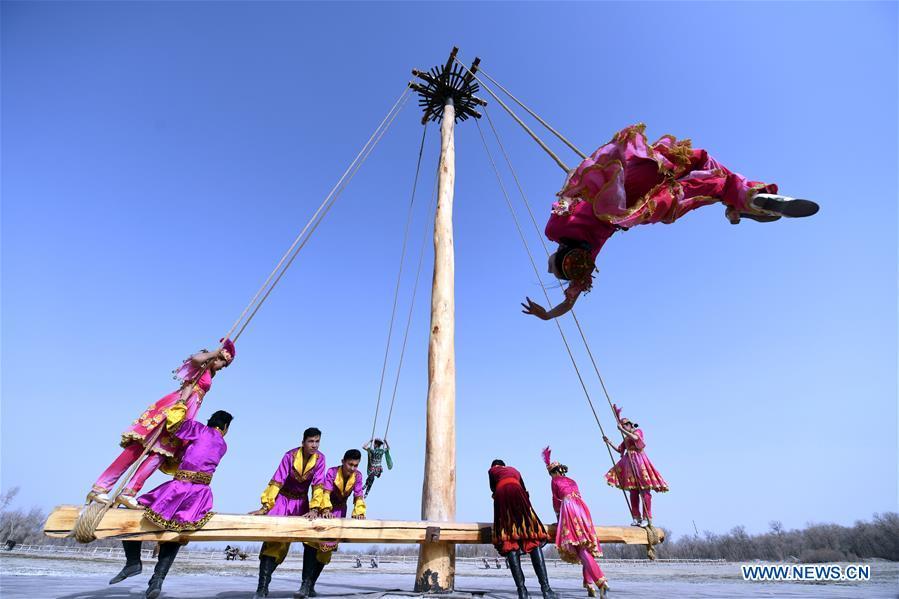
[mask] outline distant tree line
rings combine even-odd
[[[895,511],[874,515],[871,521],[860,521],[851,526],[831,524],[810,524],[805,529],[785,530],[781,522],[772,521],[766,533],[749,535],[743,526],[737,526],[727,533],[719,534],[708,532],[677,537],[666,529],[666,541],[655,548],[658,558],[703,559],[722,559],[739,562],[754,560],[774,561],[827,562],[877,558],[899,562],[899,515]],[[8,509],[20,489],[13,488],[0,494],[0,548],[10,540],[18,544],[40,544],[77,545],[75,539],[51,539],[43,535],[43,527],[48,515],[40,508],[22,509]],[[640,559],[646,557],[645,546],[636,545],[605,544],[602,549],[606,558]],[[491,545],[457,545],[457,557],[496,557],[497,553]],[[414,544],[385,547],[372,547],[366,552],[384,555],[415,555],[418,551]],[[557,558],[558,554],[554,545],[544,547],[546,558]],[[94,541],[95,546],[121,546],[117,540]],[[346,545],[340,548],[347,553],[359,553],[352,546]],[[243,549],[253,552],[252,546]]]

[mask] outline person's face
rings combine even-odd
[[[622,419],[622,424],[623,428],[628,429],[626,430],[632,431],[636,429],[636,426],[630,421],[626,419]]]
[[[320,443],[320,436],[311,436],[313,437],[308,437],[304,440],[302,445],[304,454],[307,456],[311,456],[313,454],[318,450]]]
[[[557,252],[555,252],[548,257],[548,272],[558,278],[561,278],[559,273],[556,267],[556,256]]]
[[[214,358],[211,363],[210,368],[212,372],[216,372],[228,366],[230,362],[224,359],[220,358]]]
[[[221,430],[223,436],[227,435],[228,431],[230,427],[230,424],[228,424],[224,426]]]
[[[346,459],[342,461],[343,473],[345,477],[350,475],[359,467],[360,460],[356,459]]]

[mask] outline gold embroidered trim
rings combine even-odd
[[[174,475],[174,479],[198,484],[209,485],[211,482],[213,475],[209,473],[198,472],[194,471],[180,470],[179,468]]]
[[[215,513],[211,511],[209,512],[199,520],[192,522],[187,522],[171,519],[167,519],[151,509],[147,507],[144,514],[146,519],[158,527],[167,530],[177,532],[191,531],[199,529],[205,525]]]

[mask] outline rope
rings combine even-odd
[[[515,170],[496,129],[487,109],[485,107],[484,112],[486,117],[504,157],[522,198],[522,202],[526,208],[528,214],[547,257],[549,257],[550,253],[546,243],[545,237],[541,232],[538,224],[531,208],[530,204]],[[584,332],[580,324],[573,306],[570,312],[575,323],[582,341],[601,386],[610,408],[616,416],[617,422],[617,415],[614,410],[613,403]]]
[[[656,555],[655,546],[662,542],[655,528],[651,524],[643,527],[647,534],[647,558],[650,560],[655,560],[657,556]]]
[[[423,264],[423,261],[430,221],[425,219],[424,227],[419,254],[419,258],[407,319],[397,370],[396,380],[395,378],[387,421],[385,428],[384,437],[386,441],[391,422],[394,405],[403,364],[405,351],[406,347],[412,319],[418,285]],[[430,205],[427,214],[434,213],[434,207],[436,203],[438,187],[438,178],[435,176],[434,188]]]
[[[293,251],[291,256],[241,327],[234,339],[236,341],[246,328],[293,262],[299,253],[304,247],[338,198],[340,194],[371,153],[374,148],[386,132],[404,106],[407,99],[408,87],[401,95],[388,115],[363,148],[355,161],[350,165],[320,208],[310,220],[310,224],[321,211],[319,218],[312,224],[307,236]]]
[[[389,128],[408,100],[409,88],[406,87],[360,151],[288,249],[260,288],[227,333],[223,339],[230,338],[242,321],[243,323],[232,341],[239,338],[312,235],[343,190],[371,153],[374,148]],[[87,543],[96,539],[95,531],[107,510],[111,508],[114,502],[164,430],[164,424],[160,424],[146,443],[142,454],[122,477],[118,485],[110,496],[110,502],[106,504],[92,503],[83,510],[76,521],[72,534],[80,543]],[[209,368],[207,364],[200,372],[196,380]],[[252,307],[252,312],[243,320]]]
[[[549,148],[502,100],[489,87],[485,85],[481,79],[463,63],[457,59],[455,59],[457,63],[461,65],[469,74],[472,77],[480,83],[480,84],[510,115],[566,173],[571,169],[553,152]]]
[[[541,286],[546,301],[550,303],[549,295],[541,277],[532,254],[530,250],[516,214],[508,195],[497,167],[478,121],[475,120],[477,127],[486,152],[510,212],[535,274]],[[559,332],[569,357],[592,413],[602,435],[606,435],[597,413],[566,336],[560,324],[557,319],[552,319]],[[616,462],[607,443],[606,448],[611,462],[614,468]],[[622,494],[629,513],[630,505],[627,495],[622,488]]]
[[[373,443],[376,429],[390,348],[401,282],[410,226],[412,220],[415,197],[420,171],[424,146],[428,128],[426,124],[422,129],[422,134],[415,173],[405,227],[393,301],[380,379],[370,441]]]
[[[583,159],[589,157],[585,154],[566,138],[537,114],[525,105],[516,97],[481,68],[477,70],[507,95],[513,99],[517,104],[546,128],[555,135],[572,150],[579,155]]]

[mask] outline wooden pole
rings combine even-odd
[[[451,522],[455,520],[456,486],[455,443],[455,364],[454,341],[454,258],[452,212],[455,174],[454,133],[455,110],[452,98],[448,98],[445,103],[441,126],[441,150],[438,177],[438,197],[434,231],[435,262],[432,286],[431,321],[429,346],[426,444],[421,517],[425,521]],[[454,590],[455,560],[455,544],[439,541],[439,533],[435,530],[420,548],[415,587],[415,592],[445,592]]]

